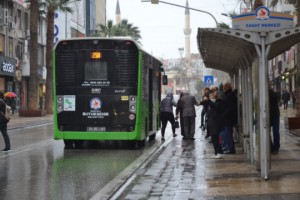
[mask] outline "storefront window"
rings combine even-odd
[[[13,82],[12,81],[8,81],[7,83],[7,87],[6,91],[13,91]]]
[[[9,57],[13,57],[13,38],[10,37],[9,40]]]
[[[4,54],[5,48],[4,35],[0,34],[0,54]]]
[[[5,79],[4,78],[0,78],[0,91],[4,92],[5,90]]]

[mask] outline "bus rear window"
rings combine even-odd
[[[86,61],[85,64],[85,80],[107,80],[108,78],[108,71],[107,62],[99,61]]]

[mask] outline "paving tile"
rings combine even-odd
[[[125,196],[128,199],[141,199],[145,198],[149,199],[170,200],[178,199],[183,200],[248,200],[296,200],[300,199],[300,191],[299,187],[300,183],[300,130],[296,131],[299,135],[292,133],[281,125],[281,148],[278,155],[271,155],[271,168],[269,180],[260,179],[260,171],[257,170],[257,166],[251,163],[243,152],[242,145],[236,143],[236,154],[232,155],[223,155],[223,159],[209,159],[208,156],[213,154],[213,146],[204,137],[206,133],[202,133],[199,128],[196,133],[196,140],[193,142],[181,140],[180,136],[173,139],[164,151],[144,170],[144,174],[139,174],[137,180]]]

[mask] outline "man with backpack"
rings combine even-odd
[[[5,116],[6,108],[6,104],[4,100],[4,96],[3,92],[0,92],[0,130],[2,134],[5,144],[5,148],[1,151],[3,152],[7,152],[11,151],[10,146],[10,141],[9,137],[7,133],[7,124],[9,120],[7,120]]]

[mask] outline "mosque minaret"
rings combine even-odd
[[[115,17],[115,24],[120,24],[121,22],[121,15],[119,3],[119,0],[117,0],[116,10]]]
[[[188,8],[189,8],[189,5],[188,0],[186,1],[185,18],[185,27],[184,31],[185,37],[185,50],[184,48],[185,54],[185,63],[188,70],[190,67],[190,39],[191,31],[192,31],[190,27],[190,12]]]

